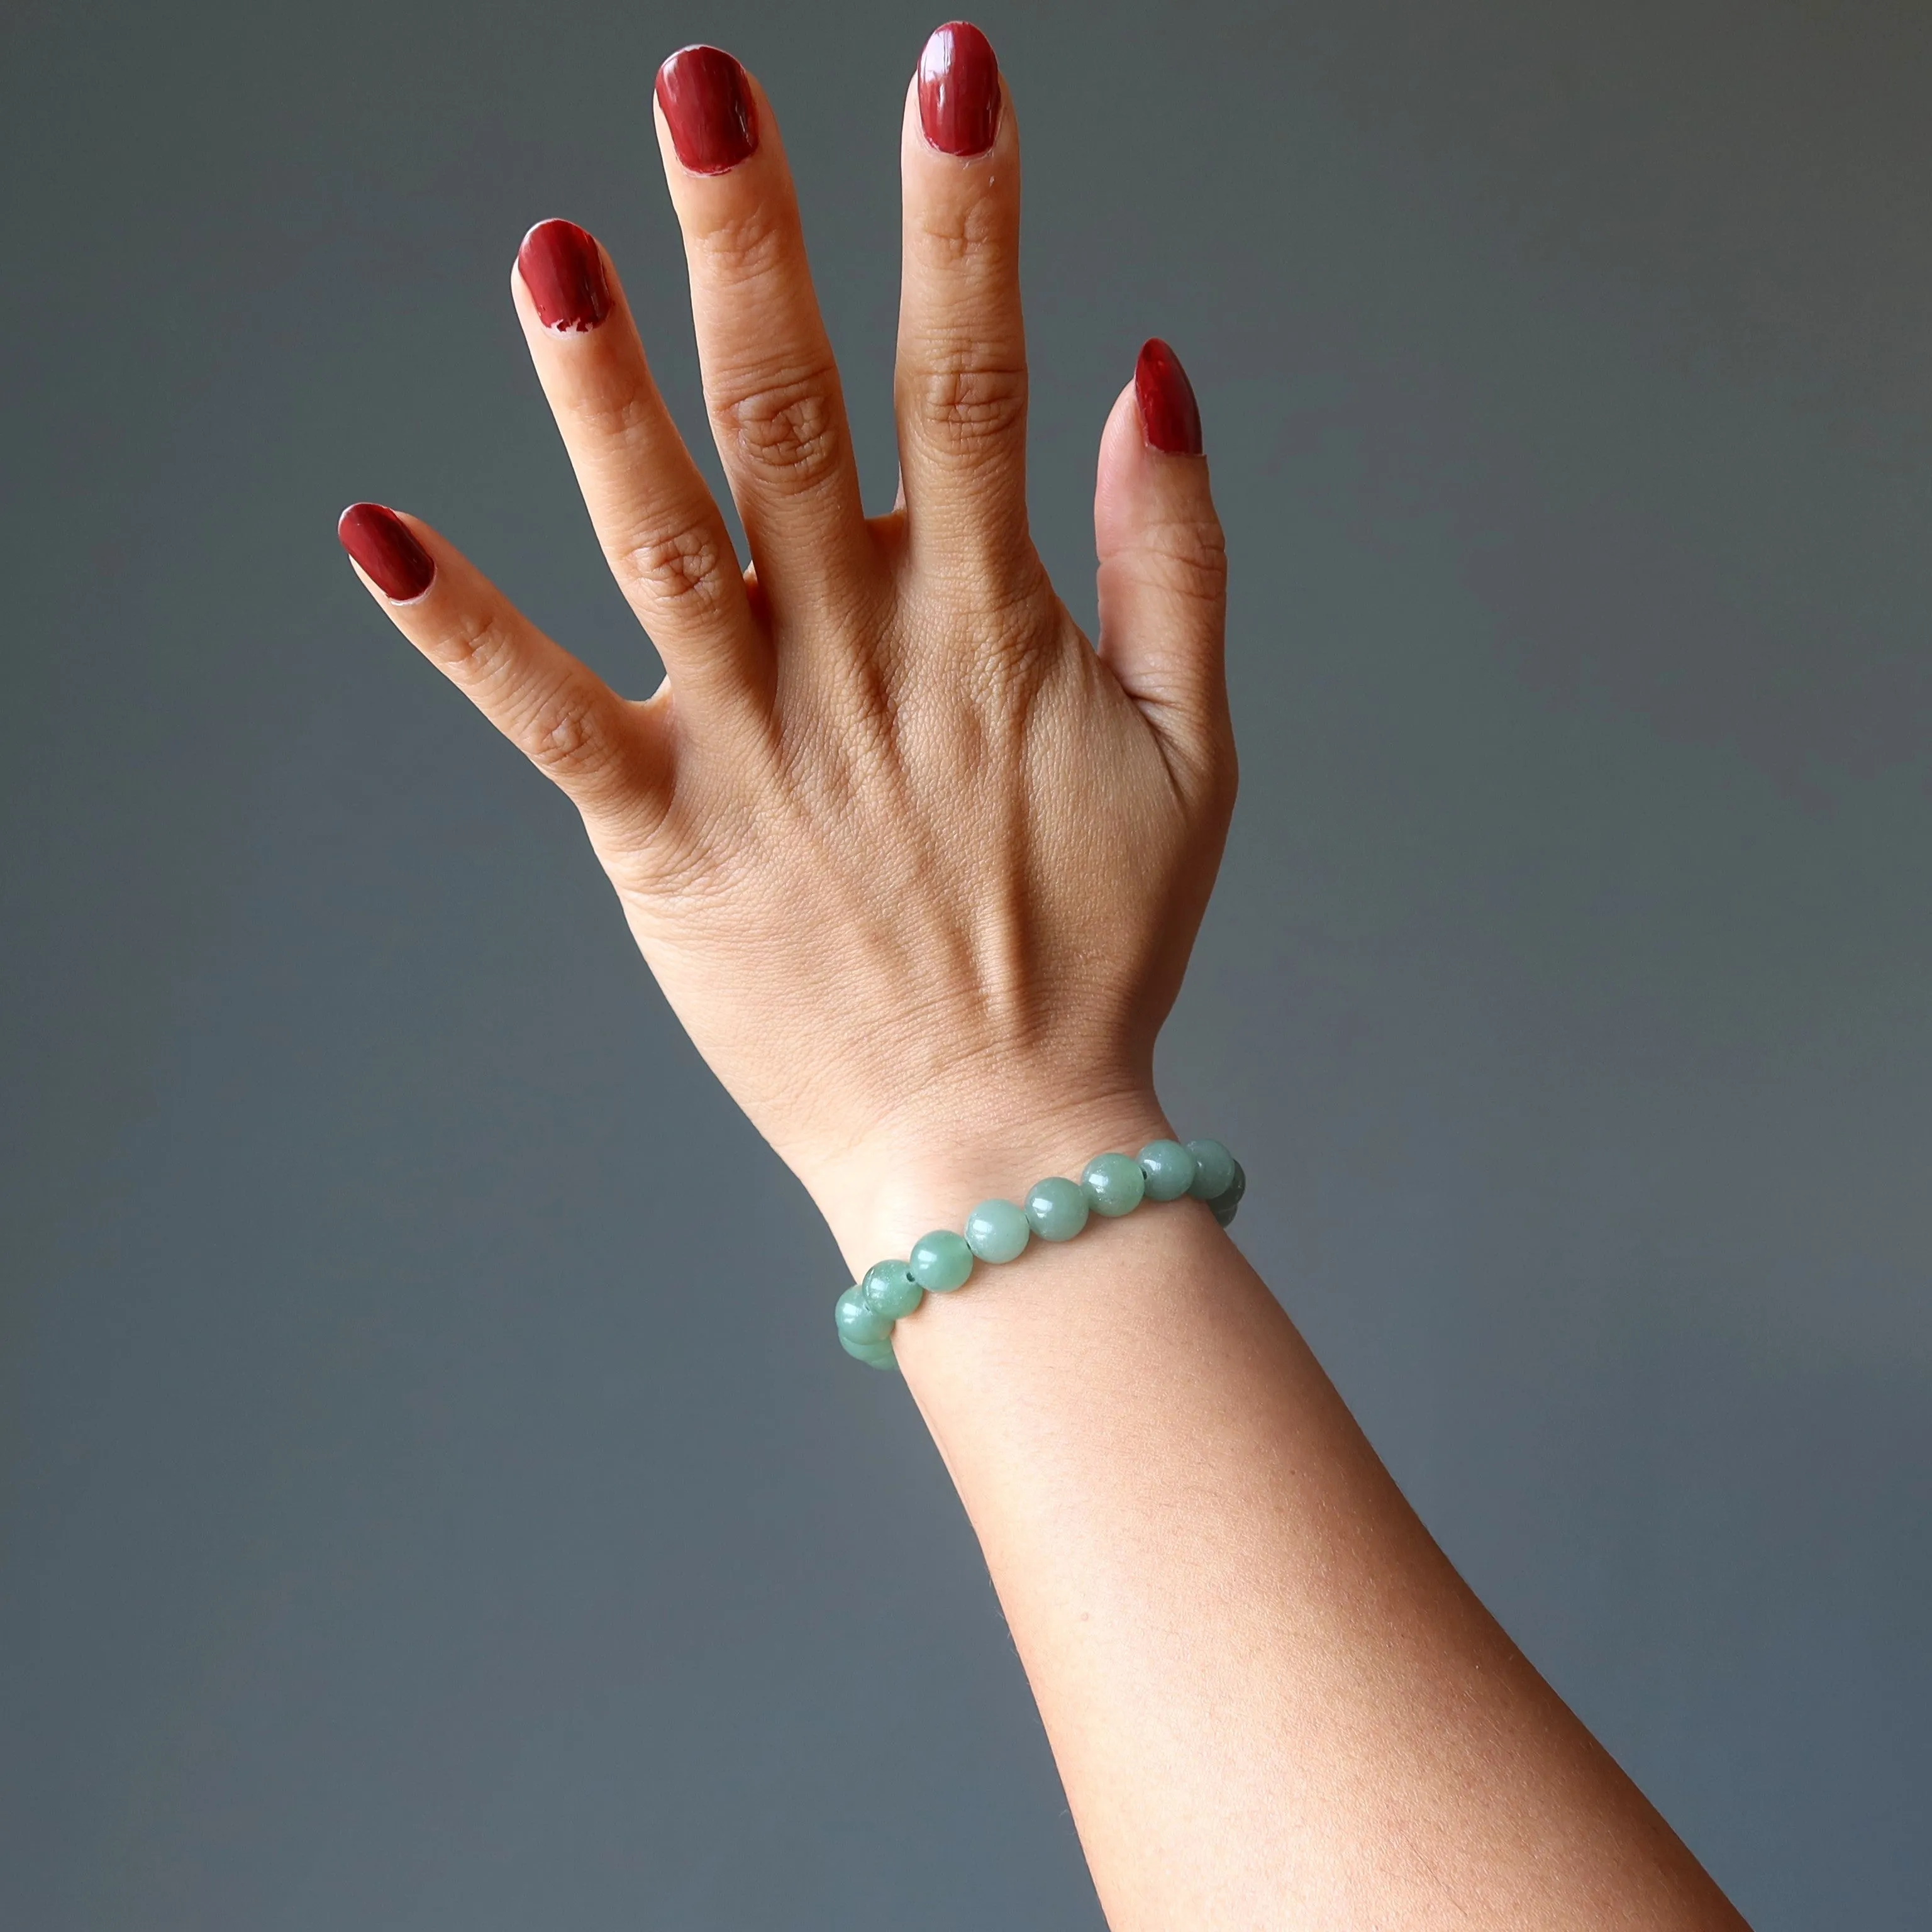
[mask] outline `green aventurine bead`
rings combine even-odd
[[[1084,1228],[1089,1215],[1089,1202],[1081,1187],[1064,1178],[1053,1177],[1039,1181],[1028,1193],[1025,1214],[1034,1232],[1043,1240],[1057,1242],[1072,1239]]]
[[[848,1340],[842,1334],[840,1339],[842,1346],[848,1354],[872,1367],[883,1370],[896,1370],[897,1367],[896,1353],[890,1341],[872,1343],[858,1342]]]
[[[937,1230],[921,1238],[913,1248],[909,1268],[914,1279],[928,1292],[944,1293],[957,1290],[968,1281],[974,1267],[974,1252],[961,1234],[950,1230]]]
[[[874,1313],[892,1322],[913,1313],[923,1298],[923,1290],[905,1261],[890,1260],[875,1264],[867,1273],[859,1287],[866,1306]]]
[[[1186,1149],[1194,1157],[1197,1170],[1189,1190],[1196,1198],[1210,1203],[1221,1196],[1232,1184],[1234,1170],[1233,1157],[1224,1144],[1210,1138],[1190,1141]]]
[[[1002,1263],[1015,1259],[1026,1249],[1032,1230],[1026,1215],[1011,1202],[997,1198],[984,1201],[970,1213],[965,1224],[964,1238],[975,1256],[988,1262]]]
[[[1156,1202],[1169,1202],[1180,1198],[1189,1192],[1196,1176],[1196,1166],[1193,1156],[1185,1146],[1169,1138],[1152,1142],[1141,1150],[1137,1160],[1145,1177],[1147,1198]]]
[[[1094,1210],[1107,1217],[1119,1216],[1130,1213],[1139,1205],[1149,1189],[1147,1178],[1139,1162],[1116,1152],[1100,1154],[1088,1164],[1082,1175],[1082,1190]]]
[[[1231,1223],[1245,1192],[1246,1179],[1244,1171],[1238,1160],[1232,1162],[1233,1178],[1229,1187],[1209,1204],[1219,1225],[1224,1228]]]
[[[893,1324],[891,1319],[878,1313],[868,1306],[860,1288],[856,1285],[843,1292],[836,1304],[835,1318],[842,1342],[875,1345],[886,1342]]]

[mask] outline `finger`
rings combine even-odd
[[[916,563],[944,567],[962,562],[1006,570],[1031,556],[1024,500],[1028,380],[1018,272],[1020,186],[1017,130],[992,49],[979,28],[958,22],[938,28],[928,41],[907,101],[902,128],[902,277],[895,396],[909,538]]]
[[[694,719],[770,690],[770,652],[762,630],[753,620],[740,566],[721,513],[657,392],[632,315],[603,250],[590,235],[568,221],[548,220],[532,228],[520,245],[512,290],[540,382],[556,422],[604,553],[621,590],[659,651],[684,713]]]
[[[670,772],[660,712],[622,700],[588,668],[528,622],[490,582],[424,524],[376,504],[357,503],[342,513],[338,536],[365,583],[405,636],[470,698],[490,721],[571,798],[587,818],[608,823],[661,818]]]
[[[1213,506],[1193,391],[1171,348],[1156,340],[1142,349],[1135,379],[1117,401],[1102,436],[1095,511],[1101,657],[1196,777],[1206,780],[1232,768],[1232,741],[1225,679],[1226,554],[1222,533]]]
[[[658,73],[655,114],[668,184],[686,248],[697,344],[714,436],[745,527],[760,586],[780,613],[789,607],[848,609],[868,592],[876,566],[866,530],[839,380],[811,281],[790,178],[768,101],[737,62],[719,49],[694,46],[672,56]]]

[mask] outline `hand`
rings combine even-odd
[[[512,278],[516,309],[609,565],[668,671],[650,700],[624,700],[525,618],[422,521],[368,504],[344,513],[342,539],[400,629],[575,802],[650,967],[706,1060],[818,1201],[854,1264],[1058,1166],[1163,1131],[1151,1062],[1212,885],[1234,794],[1234,761],[1222,673],[1225,563],[1188,380],[1164,345],[1150,343],[1102,433],[1096,512],[1101,633],[1096,652],[1055,594],[1029,537],[1024,489],[1027,377],[1018,276],[1019,184],[1016,119],[991,49],[975,28],[955,24],[934,34],[908,93],[902,134],[903,280],[895,391],[902,483],[890,514],[864,517],[838,376],[811,285],[790,178],[766,94],[728,54],[699,46],[674,55],[657,78],[656,124],[686,248],[709,417],[752,554],[741,571],[722,518],[657,392],[613,266],[592,237],[561,220],[532,230]]]

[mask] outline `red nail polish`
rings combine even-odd
[[[566,220],[550,220],[533,226],[518,249],[518,267],[540,318],[547,328],[566,332],[587,332],[598,327],[609,313],[612,300],[602,252],[594,238],[582,228]]]
[[[696,44],[676,52],[662,65],[656,79],[655,90],[682,165],[693,172],[709,175],[724,174],[755,151],[758,140],[755,110],[747,77],[736,58],[716,47]]]
[[[954,22],[938,28],[927,41],[918,67],[918,89],[921,122],[927,141],[943,152],[957,156],[976,156],[990,150],[997,136],[1001,111],[1001,91],[997,57],[985,34],[970,22]]]
[[[1139,352],[1135,375],[1136,392],[1146,441],[1150,446],[1160,452],[1193,455],[1202,453],[1202,436],[1198,409],[1190,382],[1174,352],[1164,340],[1150,339]]]
[[[406,602],[422,595],[434,580],[436,569],[433,559],[394,512],[379,504],[357,502],[344,511],[338,521],[338,538],[344,548],[390,602]]]

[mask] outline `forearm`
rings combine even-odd
[[[901,1365],[974,1522],[1040,1708],[1102,1900],[1116,1932],[1180,1927],[1736,1925],[1738,1921],[1687,1852],[1474,1600],[1404,1501],[1277,1302],[1198,1202],[1156,1205],[976,1275],[966,1292],[928,1300],[894,1335]]]

